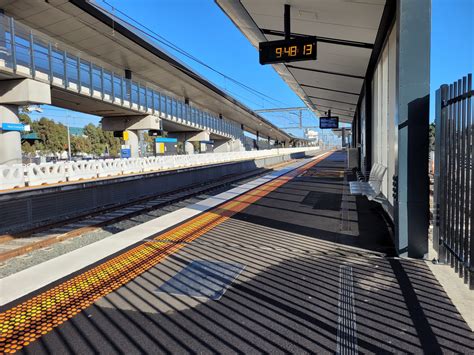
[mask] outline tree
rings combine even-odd
[[[47,118],[43,117],[41,119],[32,123],[32,127],[33,131],[37,133],[40,138],[42,139],[44,148],[43,147],[44,152],[51,153],[58,153],[63,151],[67,149],[67,130],[66,126],[60,123],[57,123]]]
[[[89,155],[92,151],[92,145],[90,141],[87,137],[79,136],[71,136],[71,150],[73,154],[84,153]]]

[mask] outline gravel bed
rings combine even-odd
[[[241,180],[205,193],[201,194],[161,207],[145,212],[124,220],[101,227],[91,232],[60,242],[56,243],[44,248],[33,251],[27,254],[12,258],[0,264],[0,279],[48,260],[72,251],[138,225],[200,201],[255,179],[259,176],[267,174],[262,172],[262,174]]]

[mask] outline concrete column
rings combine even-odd
[[[0,165],[4,165],[19,164],[22,162],[21,141],[21,136],[20,132],[14,131],[0,131]],[[2,123],[19,123],[19,119],[18,115],[19,107],[15,105],[0,105],[0,127]]]
[[[185,141],[184,144],[184,149],[186,154],[194,154],[194,146],[192,142],[190,141]]]
[[[128,139],[129,140],[125,141],[125,144],[130,146],[131,152],[131,158],[138,158],[139,156],[139,138],[138,131],[136,130],[127,130],[128,134]]]
[[[429,204],[428,150],[430,70],[431,0],[398,0],[397,7],[398,48],[397,89],[398,113],[398,149],[397,153],[398,161],[396,166],[398,181],[398,199],[395,203],[395,246],[400,255],[416,258],[426,257],[428,250]]]
[[[30,79],[16,79],[12,80],[5,80],[0,82],[0,123],[19,123],[19,119],[18,114],[20,106],[31,104],[51,104],[50,85]],[[21,145],[21,137],[20,132],[8,131],[6,132],[0,131],[0,164],[16,164],[22,162]]]
[[[129,137],[125,144],[130,145],[131,151],[131,157],[139,157],[139,131],[146,130],[159,130],[161,127],[161,119],[153,115],[141,115],[139,116],[121,116],[103,117],[101,121],[102,129],[106,131],[127,131]]]

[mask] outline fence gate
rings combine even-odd
[[[435,214],[433,236],[434,248],[438,253],[440,263],[449,263],[464,281],[469,284],[470,289],[474,289],[474,191],[473,187],[474,177],[473,165],[474,161],[474,131],[472,74],[449,85],[443,85],[436,91],[436,127],[434,200]]]

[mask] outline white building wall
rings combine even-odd
[[[387,167],[387,171],[384,177],[381,189],[382,193],[393,206],[392,185],[392,180],[395,173],[395,158],[396,144],[397,140],[395,127],[396,103],[396,77],[397,57],[396,28],[393,27],[387,41],[384,46],[375,71],[372,83],[372,91],[373,95],[372,106],[372,163],[378,163]]]

